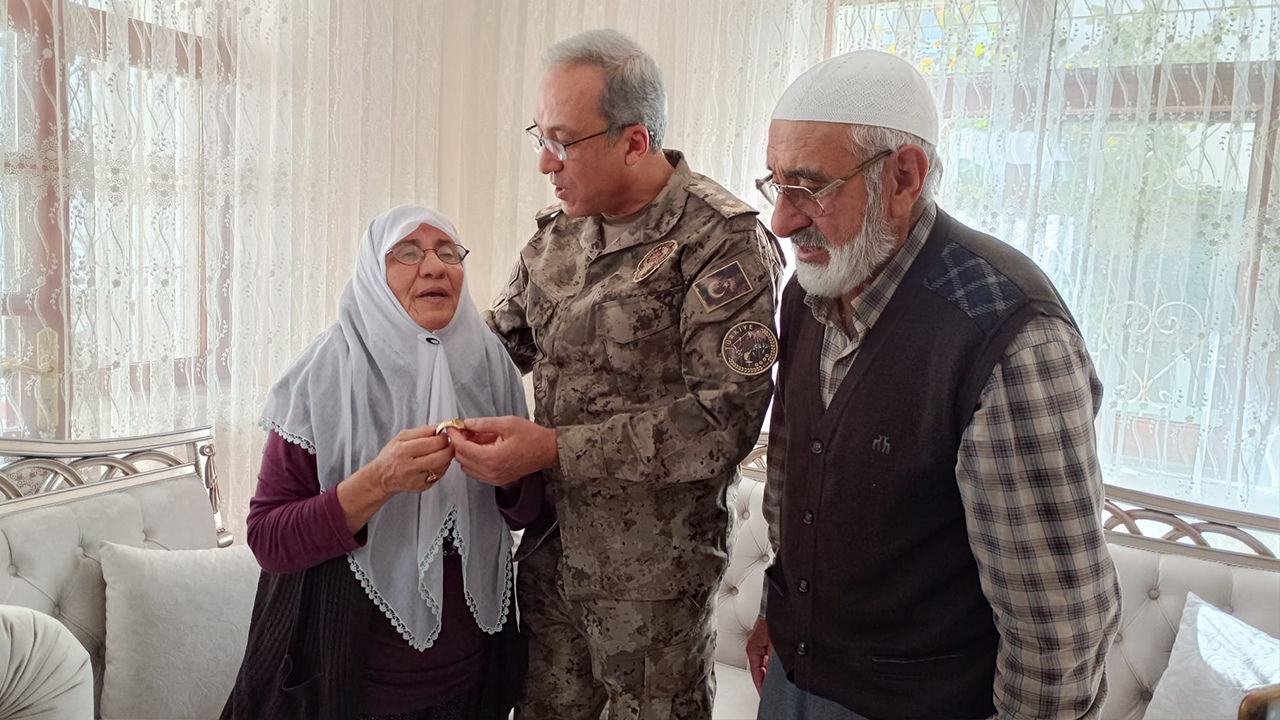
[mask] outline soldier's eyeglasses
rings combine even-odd
[[[545,138],[537,131],[539,127],[535,124],[526,128],[525,132],[529,139],[535,153],[539,154],[545,149],[550,151],[559,161],[564,162],[567,157],[567,148],[590,139],[604,135],[610,131],[608,129],[568,142],[562,142]]]

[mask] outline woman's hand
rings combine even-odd
[[[422,492],[430,488],[444,475],[454,458],[454,451],[446,435],[435,436],[435,426],[422,426],[402,431],[386,444],[379,454],[368,466],[387,498],[402,492]]]
[[[444,475],[454,457],[454,451],[445,435],[436,436],[434,426],[423,426],[402,431],[384,446],[376,458],[337,485],[338,498],[350,531],[355,534],[395,495],[404,492],[418,493],[428,490]]]

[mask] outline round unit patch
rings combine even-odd
[[[750,376],[757,375],[767,371],[778,357],[779,343],[770,328],[758,322],[748,321],[736,325],[729,329],[722,342],[722,355],[726,363],[737,372]]]
[[[651,275],[669,259],[678,247],[678,242],[671,240],[659,244],[646,254],[637,265],[634,275],[634,282],[639,283]]]

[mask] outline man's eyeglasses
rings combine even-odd
[[[562,142],[545,138],[538,132],[538,126],[534,124],[526,128],[525,132],[528,137],[535,152],[540,154],[544,148],[550,151],[559,161],[564,162],[567,157],[567,148],[571,146],[608,133],[608,129],[568,142]]]
[[[894,150],[885,150],[873,156],[859,165],[847,175],[834,181],[822,188],[815,191],[803,186],[781,184],[771,181],[772,175],[756,180],[756,187],[770,204],[777,206],[780,196],[785,196],[797,211],[811,218],[817,218],[824,214],[826,209],[820,201],[837,190],[843,184],[861,173],[874,163],[892,154]]]
[[[469,252],[464,246],[453,244],[445,244],[433,249],[423,249],[411,243],[404,243],[393,248],[385,254],[401,264],[410,266],[419,265],[425,258],[428,252],[434,252],[442,263],[453,265],[461,264]]]

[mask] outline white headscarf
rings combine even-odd
[[[459,240],[454,226],[439,213],[420,206],[399,206],[374,219],[360,242],[355,274],[342,295],[339,321],[318,336],[272,389],[263,418],[267,428],[315,453],[321,491],[328,491],[375,458],[386,443],[402,430],[456,418],[528,414],[520,375],[501,344],[481,320],[463,282],[455,315],[447,327],[432,334],[412,320],[386,283],[385,253],[424,222]],[[398,493],[369,521],[366,545],[349,555],[353,572],[401,634],[419,651],[431,646],[439,635],[443,582],[442,541],[449,536],[462,557],[465,595],[479,628],[494,634],[504,625],[511,600],[511,536],[497,507],[494,487],[467,477],[455,461],[436,485],[422,493]]]

